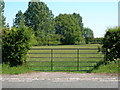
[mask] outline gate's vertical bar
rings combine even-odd
[[[53,69],[53,49],[51,49],[51,72]]]
[[[79,49],[77,49],[77,71],[79,71]]]

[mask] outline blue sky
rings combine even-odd
[[[109,27],[113,27],[118,25],[118,2],[45,2],[49,8],[51,11],[52,9],[53,14],[56,16],[60,14],[60,13],[65,14],[63,13],[72,14],[73,12],[78,13],[82,16],[84,25],[84,27],[88,27],[92,29],[94,33],[94,36],[97,37],[101,37],[105,34],[105,30]],[[22,12],[25,12],[26,8],[27,10],[28,2],[5,2],[6,4],[5,10],[4,14],[6,18],[6,22],[10,24],[10,26],[12,26],[13,20],[14,17],[15,19],[15,14],[19,11],[17,10],[22,10]]]

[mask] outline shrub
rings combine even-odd
[[[28,28],[24,26],[22,27],[17,28],[13,27],[11,30],[8,28],[4,28],[2,32],[2,62],[6,64],[10,64],[8,65],[13,66],[21,65],[25,62],[27,53],[31,46],[33,41],[34,35],[32,32],[32,30],[28,29]]]
[[[106,57],[107,61],[114,61],[119,58],[120,58],[120,27],[116,27],[114,28],[108,28],[108,29],[103,39],[103,48],[107,49],[106,50]]]

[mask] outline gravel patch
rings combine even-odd
[[[117,74],[104,74],[88,73],[77,73],[61,72],[33,72],[31,73],[22,74],[16,75],[0,75],[0,79],[1,81],[16,82],[31,82],[35,80],[52,80],[54,82],[65,82],[63,81],[67,82],[80,81],[85,80],[89,81],[87,80],[98,81],[103,81],[101,82],[105,81],[103,82],[112,81],[110,82],[115,81],[117,82],[118,81],[118,77]]]

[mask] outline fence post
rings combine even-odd
[[[51,72],[53,69],[53,49],[51,49]]]
[[[77,71],[79,71],[79,49],[77,49]]]

